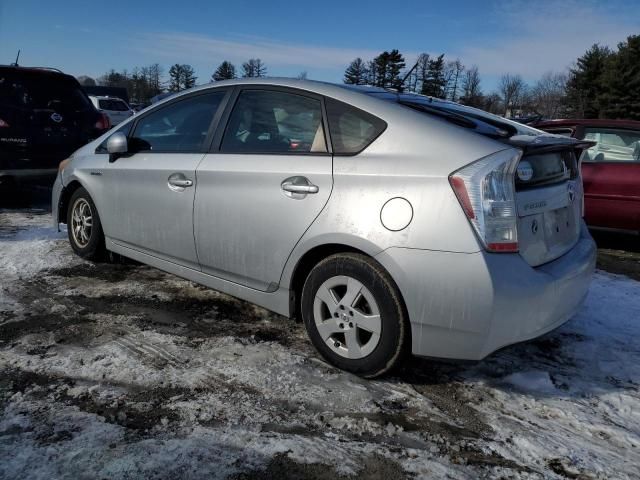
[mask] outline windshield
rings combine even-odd
[[[99,103],[99,108],[103,110],[116,111],[128,111],[129,109],[125,102],[119,99],[100,99],[98,103]]]

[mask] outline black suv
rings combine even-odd
[[[28,180],[35,180],[53,183],[59,163],[80,147],[101,134],[110,127],[109,118],[94,107],[76,79],[57,70],[45,68],[30,68],[0,65],[0,188],[6,188],[8,183],[21,183]]]

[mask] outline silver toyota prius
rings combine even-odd
[[[589,142],[551,135],[472,108],[434,98],[370,87],[351,87],[311,81],[266,78],[216,82],[169,97],[147,109],[82,148],[61,164],[53,193],[53,215],[56,226],[66,222],[71,248],[84,259],[103,259],[108,251],[122,255],[303,321],[313,344],[324,358],[338,367],[365,377],[379,376],[397,365],[407,352],[422,356],[477,360],[504,346],[539,336],[566,322],[582,304],[594,269],[596,249],[583,221],[583,193],[578,160]]]

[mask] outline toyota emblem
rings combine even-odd
[[[51,120],[57,123],[58,123],[62,122],[63,118],[59,113],[55,112],[50,116]]]

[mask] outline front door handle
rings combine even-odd
[[[312,184],[305,176],[296,176],[285,179],[281,184],[281,188],[287,197],[298,199],[305,198],[307,194],[315,194],[319,192],[319,186]]]
[[[170,175],[168,179],[168,185],[171,190],[176,191],[184,191],[185,188],[193,186],[193,180],[186,178],[185,174],[179,173],[175,173]]]

